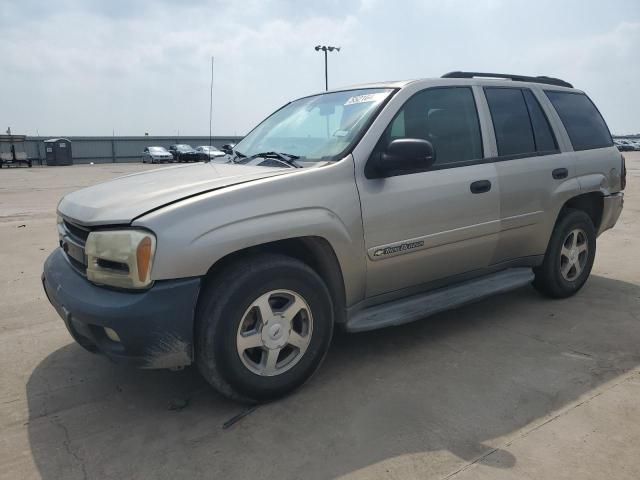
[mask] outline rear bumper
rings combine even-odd
[[[47,297],[63,320],[72,337],[87,350],[104,354],[116,363],[124,363],[140,368],[170,368],[188,365],[193,361],[193,331],[194,313],[200,286],[200,278],[194,278],[156,282],[152,288],[143,292],[123,292],[95,286],[72,268],[59,247],[46,259],[42,280]],[[104,327],[114,330],[120,338],[120,343],[109,339]]]
[[[617,221],[622,211],[624,202],[624,192],[619,192],[603,198],[603,206],[602,219],[598,231],[598,235],[613,227]]]

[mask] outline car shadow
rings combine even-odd
[[[526,288],[400,327],[354,335],[338,332],[323,367],[305,387],[283,400],[262,406],[225,430],[222,424],[244,410],[242,406],[216,395],[192,368],[181,372],[132,370],[109,363],[106,359],[88,353],[72,343],[52,353],[35,368],[27,384],[29,414],[28,431],[33,458],[43,479],[102,478],[324,478],[344,475],[377,464],[400,469],[393,459],[409,456],[418,476],[447,475],[469,462],[481,461],[496,468],[512,468],[518,459],[500,447],[513,433],[532,427],[611,380],[637,367],[640,362],[640,286],[593,275],[583,290],[571,299],[551,301]]]

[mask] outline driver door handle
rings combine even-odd
[[[480,180],[478,181],[474,181],[474,182],[470,184],[470,189],[471,193],[476,194],[485,193],[491,190],[491,182],[488,180]]]
[[[555,179],[562,179],[567,178],[568,174],[568,169],[566,168],[557,168],[552,171],[552,177]]]

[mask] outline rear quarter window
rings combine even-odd
[[[593,103],[585,94],[574,92],[546,91],[545,92],[558,114],[567,132],[575,151],[608,147],[613,145],[611,134],[603,118]]]

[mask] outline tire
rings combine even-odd
[[[542,265],[534,268],[535,278],[533,282],[534,287],[543,294],[552,298],[565,298],[573,295],[580,290],[588,278],[594,262],[596,250],[596,232],[592,221],[586,213],[580,210],[567,209],[565,214],[558,220],[552,234]]]
[[[240,260],[226,268],[208,282],[200,293],[196,315],[196,362],[203,377],[224,396],[245,403],[257,403],[269,401],[286,395],[306,382],[319,367],[329,347],[333,331],[334,318],[331,297],[325,283],[314,270],[298,260],[283,255],[259,254]],[[254,346],[246,347],[243,342],[248,339]],[[271,305],[263,303],[268,296]],[[269,365],[270,353],[275,359]],[[289,324],[284,317],[294,318]],[[266,307],[270,312],[263,316]],[[301,347],[294,347],[293,342]]]

